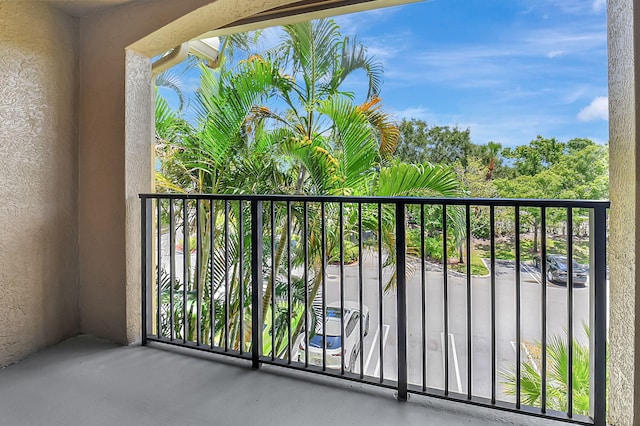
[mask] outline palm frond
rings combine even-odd
[[[364,113],[352,104],[348,98],[334,96],[319,104],[318,110],[332,120],[335,130],[336,141],[341,149],[340,162],[342,176],[344,180],[344,187],[362,191],[364,182],[370,177],[378,162],[379,158],[378,149],[374,135]]]
[[[303,103],[311,106],[316,101],[318,82],[331,79],[332,73],[335,69],[336,53],[340,39],[339,26],[332,19],[321,19],[319,20],[302,22],[284,26],[283,28],[287,36],[285,43],[291,54],[294,72],[302,75],[305,86]]]
[[[398,144],[400,136],[400,128],[392,122],[390,115],[383,112],[381,108],[381,99],[377,97],[373,97],[357,108],[365,114],[369,122],[378,133],[380,137],[380,145],[379,149],[380,155],[384,158],[393,154]]]
[[[381,62],[377,60],[372,56],[367,55],[367,49],[353,37],[345,37],[343,41],[343,46],[341,51],[340,66],[341,72],[337,74],[333,85],[337,88],[353,71],[362,70],[366,72],[368,80],[368,89],[367,98],[373,98],[378,96],[383,82],[383,66]]]
[[[428,163],[416,165],[399,162],[394,162],[393,164],[381,170],[375,196],[397,196],[416,195],[416,191],[426,191],[446,197],[451,196],[459,196],[461,192],[461,186],[455,174],[450,168],[439,165],[433,165]]]
[[[156,87],[164,87],[168,88],[174,92],[178,98],[179,104],[178,110],[180,111],[184,108],[185,102],[185,98],[183,88],[182,80],[180,75],[175,73],[170,69],[161,73],[156,76],[155,83]]]

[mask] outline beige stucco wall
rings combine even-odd
[[[38,348],[49,345],[78,332],[77,204],[77,116],[76,112],[77,46],[77,21],[45,4],[28,2],[2,1],[0,7],[0,216],[0,366],[16,361]]]

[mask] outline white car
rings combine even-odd
[[[359,312],[359,303],[351,301],[345,301],[343,309],[344,314],[341,314],[340,301],[327,304],[326,308],[325,323],[323,328],[321,315],[317,317],[315,332],[309,339],[308,361],[310,365],[322,366],[323,360],[322,342],[324,337],[326,350],[326,364],[328,368],[340,369],[343,362],[346,371],[353,371],[356,364],[357,358],[361,351],[360,342],[360,321],[364,321],[363,326],[363,337],[369,333],[369,310],[366,305],[362,305],[362,313]],[[305,333],[302,332],[297,361],[304,362],[306,350],[305,345]],[[345,325],[344,332],[344,345],[341,339],[341,328],[344,320]]]

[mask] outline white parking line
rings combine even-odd
[[[540,374],[537,363],[536,363],[525,344],[522,341],[521,346],[521,348],[524,352],[529,362],[533,367],[538,374]],[[511,340],[511,344],[513,351],[514,349],[514,354],[516,351],[516,342]]]
[[[389,333],[390,329],[390,325],[384,324],[383,327],[384,331],[383,338],[383,350],[384,350]],[[380,358],[378,358],[378,359],[375,370],[374,369],[373,377],[377,377],[379,375],[380,367]]]
[[[452,353],[453,357],[454,368],[458,390],[459,393],[462,393],[462,388],[461,379],[457,354],[454,337],[452,333],[449,333],[448,336],[451,343],[451,347],[450,349]],[[441,343],[443,358],[443,371],[444,369],[445,358],[444,347],[444,333],[441,332]]]
[[[535,275],[532,271],[534,271],[534,268],[530,266],[523,263],[520,264],[525,268],[525,270],[538,284],[542,284],[541,279],[538,278],[538,275],[536,271]]]
[[[457,352],[455,344],[455,339],[453,334],[450,334],[453,356],[455,370],[458,389],[458,393],[462,393],[462,388],[460,372],[458,361]]]
[[[374,343],[372,344],[368,355],[364,366],[364,370],[365,374],[368,369],[375,347],[375,342],[378,342],[379,328],[376,328],[376,333],[374,334],[373,341]]]

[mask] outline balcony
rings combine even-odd
[[[86,336],[79,336],[42,351],[19,363],[0,370],[0,409],[3,425],[152,425],[156,426],[230,424],[269,425],[310,424],[365,424],[369,425],[424,424],[426,418],[431,424],[452,425],[493,425],[497,422],[526,425],[558,425],[562,423],[518,416],[511,413],[499,413],[476,407],[456,407],[452,403],[412,396],[409,403],[401,404],[395,400],[393,392],[342,381],[332,380],[268,366],[253,372],[249,362],[191,353],[157,344],[124,347]]]
[[[176,195],[142,194],[143,344],[168,344],[195,353],[206,353],[249,361],[254,369],[268,370],[272,380],[300,379],[298,394],[306,394],[309,380],[322,383],[323,393],[336,394],[349,383],[364,391],[355,400],[373,392],[389,392],[401,400],[437,399],[461,412],[480,406],[493,410],[489,417],[516,416],[516,423],[544,420],[585,424],[605,424],[607,303],[606,240],[608,202],[585,201],[225,195]],[[477,275],[469,267],[479,232],[487,232],[487,275]],[[561,367],[554,364],[554,352],[563,342],[575,342]],[[539,395],[532,400],[525,387],[532,374],[539,379]],[[542,229],[532,252],[525,243],[532,229]],[[580,388],[580,365],[587,365],[588,386]],[[566,262],[578,258],[579,233],[586,263]],[[553,238],[547,232],[552,222],[562,228]],[[313,413],[318,402],[311,400],[309,409],[290,412]],[[504,260],[504,243],[510,246],[511,260]],[[578,364],[584,346],[589,362]],[[564,269],[551,264],[564,256]],[[588,413],[579,412],[587,397]],[[418,408],[404,403],[408,410],[403,416]],[[153,373],[162,376],[163,367]]]

